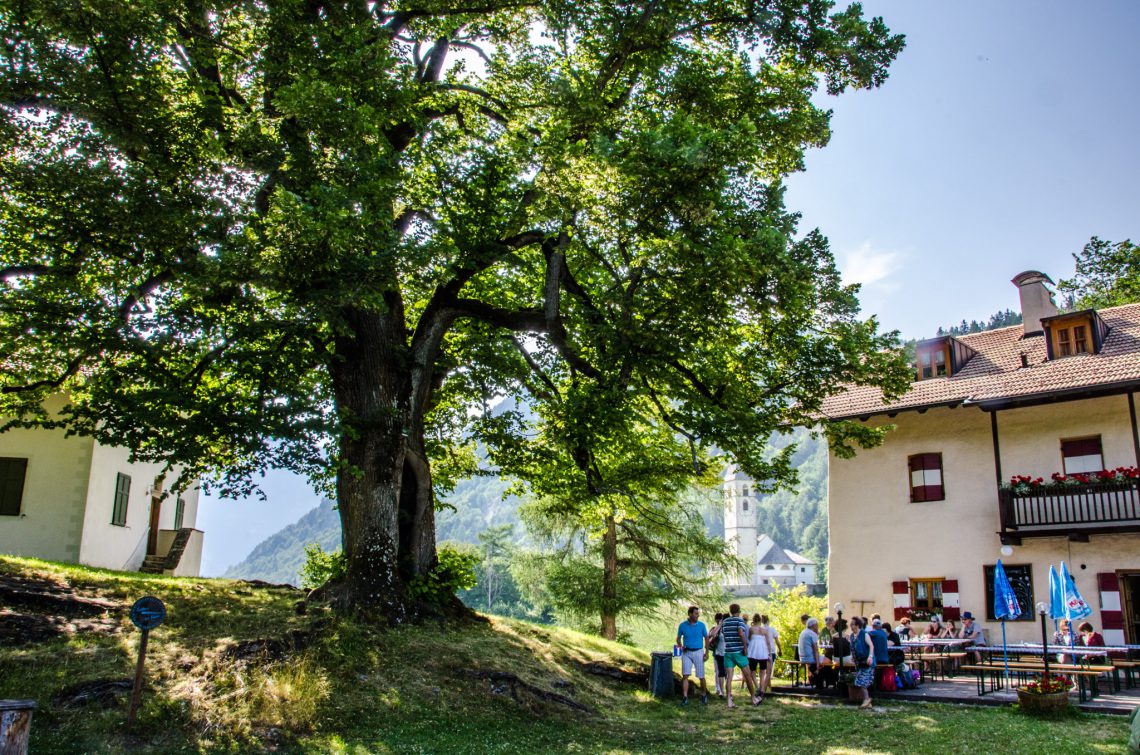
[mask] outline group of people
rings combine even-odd
[[[682,706],[689,703],[690,676],[695,677],[700,686],[702,704],[708,703],[708,690],[705,679],[705,662],[711,650],[716,668],[716,694],[725,698],[729,708],[734,708],[732,681],[738,668],[756,706],[762,702],[764,692],[770,690],[774,659],[780,655],[779,633],[766,615],[755,614],[750,623],[741,614],[740,605],[732,604],[727,613],[717,613],[711,630],[700,620],[701,608],[690,605],[687,617],[677,628],[676,652],[680,654],[682,666]],[[855,616],[849,621],[828,616],[821,625],[817,618],[805,614],[801,616],[802,629],[796,643],[795,658],[807,668],[809,684],[820,688],[835,684],[844,665],[855,669],[854,684],[862,698],[861,708],[871,708],[870,690],[876,679],[876,668],[883,664],[905,668],[903,640],[917,639],[909,618],[902,618],[894,628],[877,614],[869,618]],[[984,635],[971,612],[962,613],[963,624],[960,630],[950,622],[945,627],[936,617],[920,637],[969,640],[971,644],[984,644]]]
[[[682,706],[689,703],[690,676],[694,675],[700,684],[702,705],[708,703],[708,691],[705,679],[705,663],[708,652],[712,650],[716,671],[716,694],[725,698],[729,708],[736,708],[731,690],[734,674],[738,668],[750,693],[753,706],[761,704],[764,692],[771,687],[772,660],[779,655],[779,634],[766,615],[754,614],[750,624],[741,615],[741,607],[732,603],[727,613],[716,613],[711,632],[700,619],[700,609],[696,606],[689,606],[687,619],[681,622],[677,630],[676,646],[681,655],[682,669]]]

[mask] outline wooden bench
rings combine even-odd
[[[1120,674],[1120,667],[1113,665],[1083,663],[1079,664],[1063,663],[1049,663],[1049,672],[1054,672],[1077,675],[1079,684],[1085,678],[1089,679],[1094,692],[1094,697],[1099,695],[1098,677],[1102,674],[1108,675],[1113,687],[1113,691],[1117,692],[1121,691]],[[1015,665],[1022,669],[1043,673],[1045,669],[1043,661],[1035,659],[1010,661],[1011,669]],[[996,657],[991,659],[991,663],[1001,665]],[[1094,676],[1086,673],[1090,671],[1095,672]]]
[[[1076,678],[1080,702],[1099,696],[1098,676],[1110,667],[1080,666],[1068,664],[1050,664],[1049,672]],[[976,671],[978,678],[979,695],[983,694],[983,674],[979,669],[989,672],[991,677],[990,692],[1002,688],[1004,684],[994,685],[994,676],[1004,678],[1006,664],[998,662],[978,665],[963,666],[964,670]],[[1008,668],[1011,673],[1023,679],[1030,674],[1044,674],[1044,663],[1017,661],[1009,661]]]
[[[986,684],[987,678],[989,683],[989,692],[995,692],[1004,688],[1005,676],[1003,667],[989,664],[977,665],[961,665],[960,670],[972,672],[976,675],[977,687],[979,697],[987,693]]]
[[[1140,669],[1140,662],[1120,659],[1110,659],[1113,666],[1124,671],[1126,687],[1130,689],[1135,686],[1135,676],[1139,667]]]

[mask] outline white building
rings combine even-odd
[[[88,437],[66,437],[64,430],[14,429],[0,434],[0,553],[75,563],[117,570],[145,570],[185,576],[197,576],[200,568],[203,533],[195,527],[199,496],[198,483],[182,491],[171,491],[162,498],[161,463],[129,463],[127,449],[102,445]],[[58,408],[64,399],[59,397],[48,402],[48,409]],[[177,475],[177,471],[167,475],[165,488]]]
[[[730,576],[724,585],[733,593],[739,595],[765,595],[777,587],[793,587],[800,584],[809,585],[816,582],[815,563],[805,557],[781,547],[769,535],[758,533],[757,518],[757,506],[759,501],[754,481],[742,471],[731,465],[726,468],[723,485],[725,509],[725,540],[734,546],[735,555],[752,564],[751,572],[741,576]]]

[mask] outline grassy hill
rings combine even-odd
[[[261,589],[230,581],[180,579],[103,571],[0,556],[0,698],[33,698],[40,704],[33,723],[33,753],[112,752],[484,753],[708,751],[765,747],[778,752],[916,752],[952,749],[982,752],[1121,752],[1126,738],[1126,719],[1078,714],[1060,721],[1035,721],[1010,710],[923,705],[884,706],[872,714],[814,700],[770,699],[759,708],[689,707],[654,700],[640,686],[589,673],[589,663],[635,670],[648,659],[643,651],[566,630],[507,620],[380,629],[313,609],[297,614],[300,592],[281,588]],[[139,635],[126,616],[131,601],[144,594],[156,595],[168,604],[169,620],[151,634],[147,694],[137,727],[125,727],[125,701],[114,685],[130,679]]]

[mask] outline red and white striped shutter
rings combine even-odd
[[[943,612],[942,617],[944,621],[956,621],[960,620],[960,598],[958,580],[943,580],[942,585],[942,590]]]
[[[909,582],[905,581],[894,581],[892,585],[894,612],[894,619],[897,621],[906,616],[911,607],[910,598]]]
[[[1106,645],[1113,646],[1120,646],[1125,644],[1125,637],[1118,579],[1116,573],[1097,573],[1097,580],[1100,598],[1100,607],[1101,629]]]

